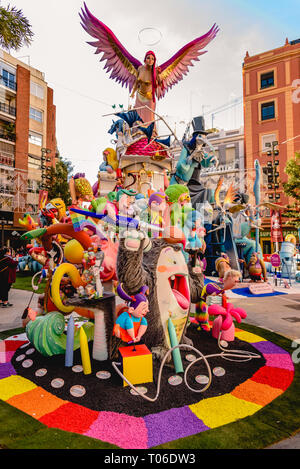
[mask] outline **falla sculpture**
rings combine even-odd
[[[199,61],[199,57],[208,51],[203,50],[216,36],[219,30],[218,26],[215,23],[207,33],[193,40],[185,45],[168,60],[159,66],[156,63],[156,54],[152,51],[146,52],[144,59],[144,64],[130,54],[109,28],[92,14],[84,2],[84,7],[79,14],[82,22],[81,23],[86,32],[97,40],[87,43],[96,48],[95,54],[103,54],[100,61],[105,61],[104,69],[110,74],[110,78],[121,84],[122,86],[128,87],[132,97],[136,96],[135,107],[138,111],[142,121],[146,123],[153,121],[154,113],[156,106],[156,99],[161,100],[169,90],[183,79],[188,72],[190,67],[194,65],[193,62]]]

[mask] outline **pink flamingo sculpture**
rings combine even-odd
[[[212,336],[217,339],[218,339],[221,331],[220,340],[224,340],[228,342],[234,341],[235,335],[235,326],[233,321],[233,317],[239,323],[241,323],[241,320],[247,317],[246,311],[241,308],[237,307],[230,303],[227,303],[226,299],[223,295],[223,305],[210,305],[208,308],[208,314],[210,315],[217,316],[213,323],[212,332]]]

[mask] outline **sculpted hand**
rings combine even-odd
[[[125,238],[124,241],[125,248],[131,251],[138,251],[138,250],[143,242],[144,245],[144,250],[148,248],[149,244],[151,242],[144,232],[140,231],[133,230],[129,230],[122,233],[122,237]]]

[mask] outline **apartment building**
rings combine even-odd
[[[227,130],[222,129],[208,134],[207,138],[213,147],[219,162],[218,168],[213,167],[205,169],[201,168],[200,181],[205,187],[215,188],[221,176],[223,179],[223,189],[220,196],[225,195],[225,194],[231,184],[241,193],[245,193],[245,181],[246,183],[244,168],[244,131],[243,127],[235,129]]]
[[[264,187],[263,200],[275,203],[283,207],[292,202],[284,193],[282,184],[288,180],[284,170],[288,160],[294,157],[295,152],[300,150],[300,39],[292,41],[286,39],[285,44],[278,48],[251,56],[247,51],[243,65],[243,89],[244,111],[245,147],[245,166],[247,170],[253,167],[255,159],[258,159],[263,170]],[[264,246],[264,251],[272,251],[273,247],[270,238],[270,217],[265,217],[263,221],[261,236]],[[283,236],[293,229],[287,225],[283,225]],[[293,232],[297,237],[297,230]]]
[[[55,165],[56,151],[56,108],[53,102],[53,90],[48,86],[43,73],[6,53],[0,49],[0,221],[2,229],[2,242],[9,239],[12,231],[22,231],[18,221],[26,213],[37,214],[39,191],[45,187],[48,177],[48,168]]]

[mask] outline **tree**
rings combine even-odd
[[[289,219],[289,225],[294,226],[297,228],[300,228],[300,152],[295,152],[295,158],[288,161],[287,166],[286,164],[285,172],[288,176],[288,181],[283,184],[284,192],[295,200],[293,204],[287,206],[287,210],[282,214],[282,216]]]
[[[31,29],[31,26],[28,20],[23,14],[22,10],[18,10],[16,7],[12,7],[9,5],[5,7],[0,6],[0,45],[3,49],[8,50],[13,49],[16,51],[20,49],[24,45],[28,46],[31,44],[34,34]]]
[[[73,170],[73,167],[70,161],[65,160],[59,156],[55,168],[52,167],[49,174],[51,178],[48,184],[48,199],[50,200],[54,198],[61,198],[65,202],[66,206],[71,205],[71,199],[69,187],[69,177]]]

